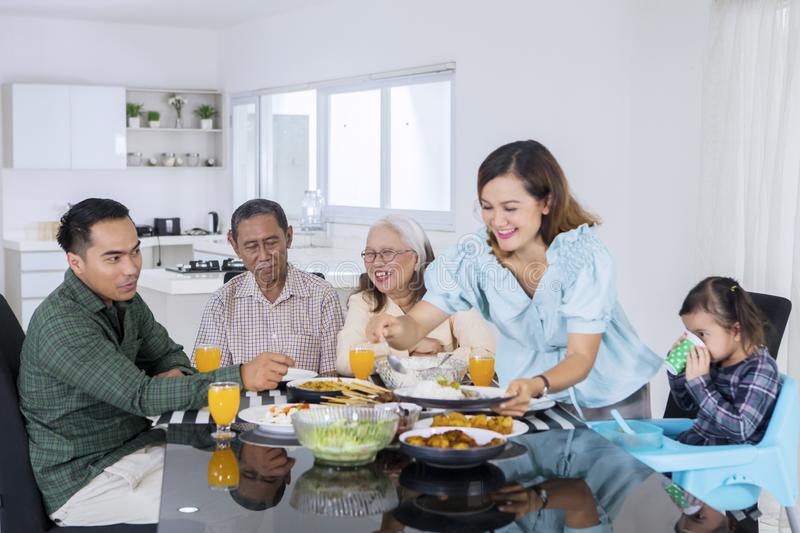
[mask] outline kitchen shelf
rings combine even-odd
[[[133,128],[127,127],[127,131],[139,131],[162,132],[188,132],[211,133],[220,133],[224,130],[220,129],[211,129],[189,128],[153,128],[147,127]]]
[[[140,128],[126,128],[127,146],[127,153],[141,153],[144,160],[154,157],[160,160],[163,153],[174,153],[181,157],[187,153],[198,153],[201,161],[212,158],[222,165],[213,167],[199,166],[193,167],[137,166],[127,166],[128,169],[142,168],[153,169],[224,169],[225,156],[224,95],[218,91],[202,89],[161,89],[127,88],[126,102],[143,104]],[[210,129],[200,129],[200,119],[194,115],[194,110],[200,105],[211,105],[218,111],[213,124],[218,127]],[[187,99],[182,115],[183,128],[169,127],[174,126],[178,114],[168,101],[173,94],[178,94]],[[149,128],[147,122],[147,112],[156,111],[160,113],[161,128]]]
[[[137,166],[127,166],[126,169],[145,169],[149,170],[152,169],[175,170],[195,170],[199,169],[206,170],[221,170],[226,167],[220,166],[215,166],[211,167],[202,165],[194,166],[194,167],[185,165],[181,166],[176,166],[170,167],[158,165],[154,166],[144,165]]]

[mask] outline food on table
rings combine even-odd
[[[457,400],[474,398],[478,397],[477,393],[465,390],[456,382],[440,377],[433,381],[423,381],[414,386],[409,395],[413,397],[431,399]]]
[[[433,416],[432,427],[443,427],[447,426],[454,427],[468,427],[491,430],[504,435],[510,435],[513,431],[513,418],[508,416],[489,416],[482,414],[471,416],[467,416],[458,412],[451,412],[444,415]]]
[[[344,382],[340,380],[319,380],[315,381],[309,381],[298,385],[298,388],[315,391],[338,391],[349,390],[348,385]]]
[[[438,433],[426,438],[421,436],[414,436],[408,437],[405,441],[406,444],[417,446],[450,449],[463,449],[486,448],[503,444],[506,439],[498,438],[494,438],[483,445],[478,445],[474,439],[461,430],[452,430],[442,433]]]
[[[311,404],[307,403],[302,404],[282,405],[272,406],[268,408],[263,418],[263,424],[270,424],[287,425],[291,424],[291,415],[297,411],[304,410],[311,408]]]
[[[398,414],[388,411],[380,411],[372,408],[358,407],[340,407],[305,410],[297,413],[291,419],[300,443],[311,450],[316,459],[337,464],[363,464],[373,461],[376,453],[390,443],[394,435],[398,422]]]

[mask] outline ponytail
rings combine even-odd
[[[680,317],[698,311],[704,311],[714,316],[716,321],[722,326],[731,329],[738,323],[743,346],[748,353],[757,348],[765,345],[765,326],[769,323],[759,309],[753,302],[749,294],[732,278],[715,276],[704,279],[693,288],[686,297],[679,312]]]

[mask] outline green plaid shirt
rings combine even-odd
[[[225,367],[210,373],[196,374],[181,346],[173,342],[138,294],[132,300],[108,306],[68,269],[64,281],[36,310],[29,325],[22,351],[18,386],[22,413],[26,418],[31,463],[49,515],[57,510],[74,494],[105,469],[126,455],[151,444],[164,441],[163,431],[150,431],[150,421],[145,417],[171,411],[202,407],[207,404],[207,384],[216,381],[241,381],[238,366]],[[180,369],[187,377],[153,378],[156,374],[174,368]]]

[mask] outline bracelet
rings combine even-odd
[[[540,375],[534,376],[534,378],[532,379],[541,378],[544,383],[544,389],[539,397],[542,397],[547,395],[549,391],[550,387],[550,383],[548,379],[545,375],[541,374]]]
[[[548,492],[542,487],[537,485],[532,488],[537,494],[542,502],[542,506],[538,509],[540,511],[546,508],[549,500]]]

